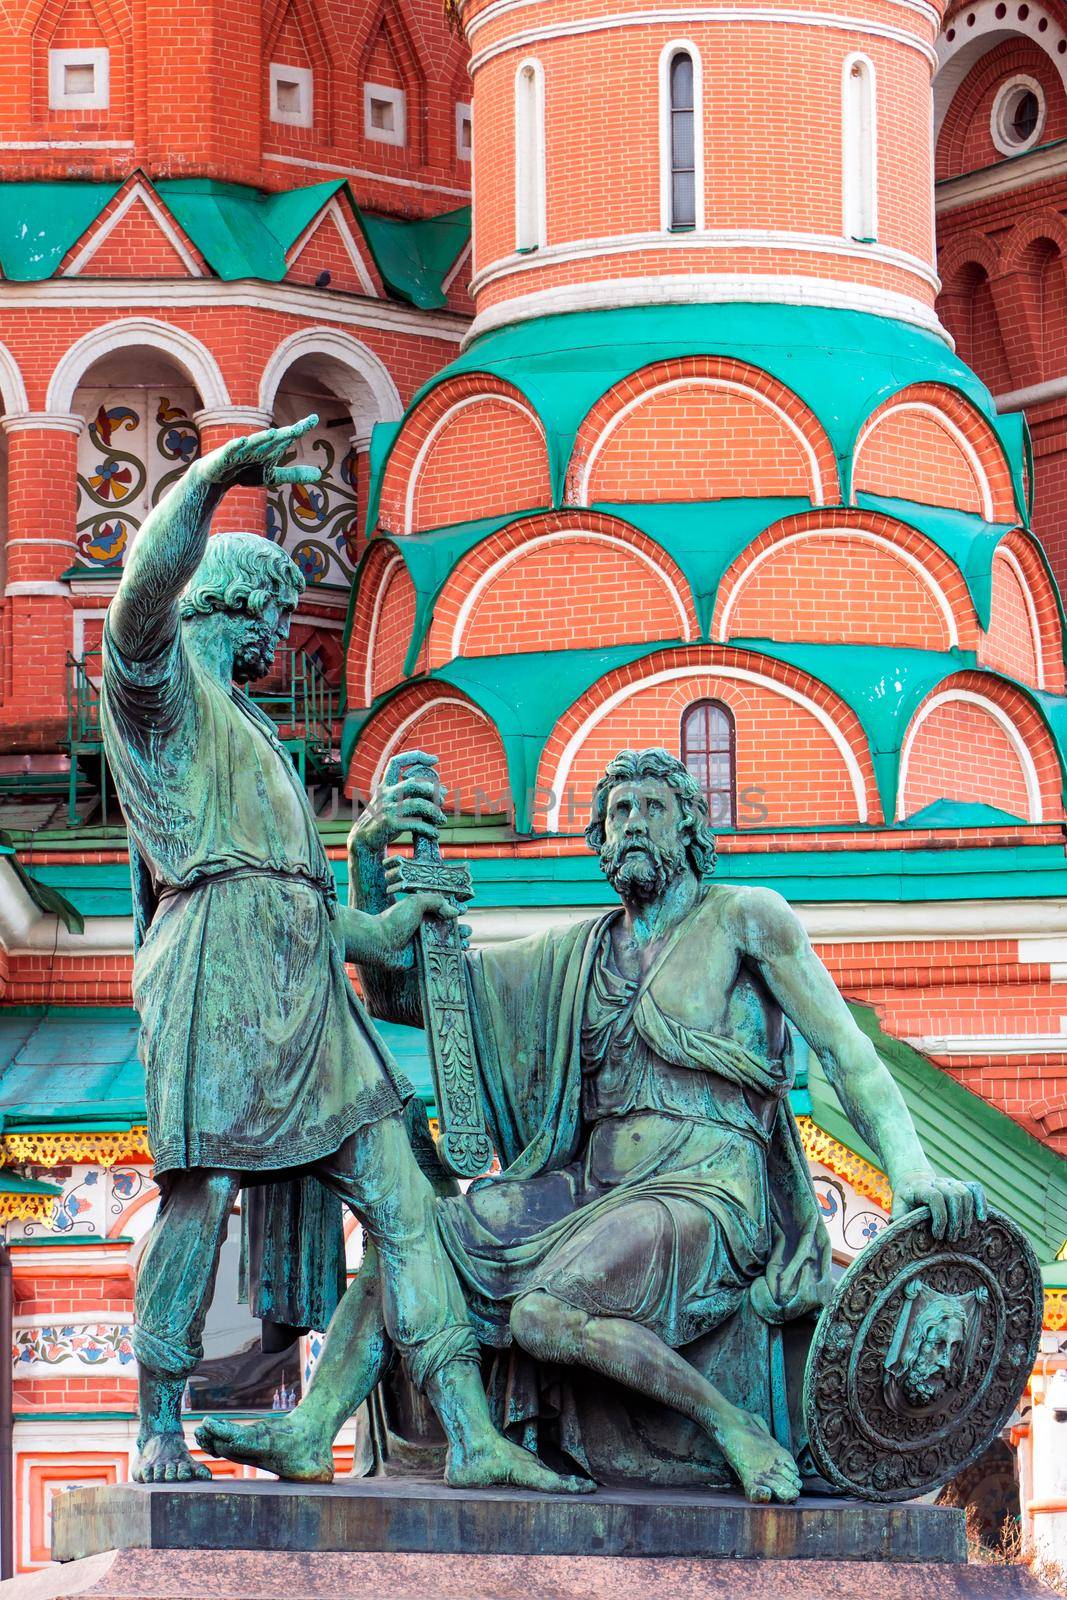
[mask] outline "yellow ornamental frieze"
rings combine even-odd
[[[0,1140],[0,1165],[30,1164],[48,1169],[67,1164],[97,1164],[109,1169],[118,1162],[138,1157],[151,1158],[151,1152],[146,1127],[135,1127],[130,1129],[89,1132],[52,1131],[10,1132]]]

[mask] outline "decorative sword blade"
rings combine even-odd
[[[456,920],[433,915],[425,917],[416,936],[416,957],[425,1030],[439,1116],[440,1132],[437,1151],[448,1170],[459,1177],[476,1177],[485,1171],[492,1157],[492,1145],[485,1127],[477,1080],[476,1056],[466,981],[462,938]],[[461,904],[473,898],[473,888],[467,864],[443,861],[437,841],[415,834],[413,858],[392,858],[394,893],[436,891]],[[390,786],[409,776],[439,782],[433,768],[394,757],[384,779]]]

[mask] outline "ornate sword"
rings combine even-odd
[[[431,915],[424,918],[416,937],[416,956],[422,1009],[439,1116],[438,1152],[446,1168],[458,1177],[477,1177],[486,1170],[492,1157],[492,1145],[485,1127],[477,1081],[476,1056],[467,990],[462,937],[456,920]],[[443,861],[437,840],[414,834],[413,858],[391,857],[388,863],[393,895],[435,890],[460,905],[473,899],[472,879],[467,863]],[[406,777],[440,782],[432,766],[395,757],[386,769],[385,782],[391,786]]]

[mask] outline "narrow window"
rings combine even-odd
[[[845,62],[843,82],[843,229],[845,236],[861,242],[874,242],[877,234],[877,151],[874,72],[872,63],[864,56],[850,56]]]
[[[670,62],[670,100],[671,228],[676,229],[694,228],[696,223],[694,75],[692,57],[680,51]]]
[[[732,714],[721,702],[701,699],[686,708],[681,721],[681,760],[701,790],[707,802],[712,827],[734,827],[736,812],[736,770],[735,727]]]
[[[470,103],[457,103],[455,109],[455,139],[457,160],[468,162],[472,159],[472,109]]]
[[[546,231],[545,214],[544,87],[543,71],[538,61],[523,62],[515,77],[515,127],[516,141],[515,164],[516,251],[529,252],[544,244]]]

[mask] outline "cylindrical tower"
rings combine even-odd
[[[850,308],[936,328],[931,145],[931,81],[940,11],[925,0],[855,0],[844,9],[833,0],[654,8],[636,0],[470,0],[462,13],[472,53],[476,190],[474,254],[475,333],[514,319],[623,305],[749,300]]]

